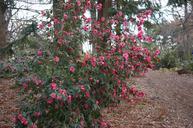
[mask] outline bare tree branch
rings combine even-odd
[[[16,0],[14,1],[21,2],[29,4],[33,4],[44,5],[51,4],[52,2],[52,0],[50,0],[47,2],[32,2],[24,0]]]

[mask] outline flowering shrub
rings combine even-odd
[[[93,4],[88,0],[85,2],[78,1],[76,2],[69,2],[65,3],[63,19],[60,20],[56,17],[52,19],[54,26],[51,24],[40,24],[40,29],[46,28],[49,41],[49,47],[37,51],[37,55],[30,66],[31,70],[28,78],[20,81],[20,83],[23,87],[26,94],[28,103],[21,113],[17,115],[15,121],[18,128],[27,127],[31,128],[42,127],[96,127],[105,127],[107,126],[105,122],[100,120],[100,109],[109,105],[110,103],[115,102],[123,98],[128,98],[128,94],[132,94],[138,96],[144,96],[143,92],[138,91],[135,87],[131,86],[130,78],[134,76],[140,75],[146,72],[148,68],[152,68],[154,65],[153,61],[157,58],[159,52],[150,51],[149,49],[144,47],[143,44],[148,44],[153,41],[152,37],[146,35],[143,29],[143,23],[151,16],[152,12],[151,10],[147,10],[138,14],[135,22],[130,18],[126,18],[122,11],[108,18],[103,17],[97,20],[85,16],[85,12],[92,9],[101,10],[101,4]],[[80,52],[82,43],[88,40],[93,44],[93,52],[83,54]],[[136,24],[138,33],[136,34],[130,30],[130,26]],[[113,28],[119,26],[120,28],[119,32]]]

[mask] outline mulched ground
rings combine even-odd
[[[14,85],[14,81],[11,79],[0,79],[0,128],[11,128],[13,126],[13,122],[12,120],[14,116],[15,113],[18,112],[19,108],[18,110],[18,103],[19,105],[18,101],[20,101],[18,95],[18,89],[15,89]]]
[[[146,77],[136,78],[137,83],[139,86],[146,94],[145,98],[137,101],[136,100],[128,102],[124,101],[119,105],[115,107],[110,107],[102,111],[105,120],[107,120],[113,128],[193,128],[193,75],[179,75],[174,72],[164,71],[166,72],[158,71],[151,71],[144,76]],[[0,128],[8,128],[14,126],[11,122],[12,117],[14,113],[18,111],[18,104],[21,99],[17,95],[18,90],[13,88],[14,81],[7,79],[0,79]]]
[[[112,128],[193,128],[193,75],[179,75],[174,72],[164,71],[166,72],[158,71],[150,71],[145,77],[141,78],[137,78],[136,80],[139,86],[146,94],[145,98],[141,101],[136,103],[125,102],[116,107],[111,107],[108,109],[104,110],[104,115],[106,120],[111,124]]]

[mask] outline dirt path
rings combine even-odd
[[[10,79],[0,79],[0,128],[10,128],[14,125],[13,124],[12,120],[14,115],[18,110],[17,106],[18,104],[19,99],[18,98],[18,90],[14,88],[14,81]]]
[[[193,128],[193,75],[178,75],[177,73],[167,72],[163,73],[157,72],[150,72],[147,76],[146,78],[139,80],[139,84],[140,82],[142,86],[143,85],[144,89],[147,93],[148,97],[151,99],[155,99],[155,101],[159,102],[162,104],[164,104],[168,111],[168,121],[167,118],[168,124],[168,125],[173,124],[172,128],[173,127],[180,128]]]
[[[145,77],[141,78],[137,78],[137,82],[140,86],[142,90],[146,93],[146,97],[143,101],[136,104],[124,103],[118,106],[118,108],[110,108],[105,112],[108,113],[105,117],[112,125],[113,128],[193,128],[193,75],[179,75],[176,73],[172,72],[150,71]]]

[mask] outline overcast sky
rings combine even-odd
[[[35,10],[42,10],[51,9],[52,5],[52,4],[45,5],[35,4],[33,5],[27,4],[24,2],[17,2],[16,6],[19,7],[23,8],[27,8]],[[18,18],[22,18],[26,19],[26,18],[28,19],[34,16],[37,16],[37,13],[34,13],[30,11],[19,11],[17,15]],[[157,2],[161,2],[163,8],[162,10],[166,9],[166,5],[168,1],[169,0],[153,0],[151,1]],[[39,0],[30,0],[30,2],[38,2]],[[41,0],[42,2],[46,2],[49,0]],[[22,0],[25,1],[29,1],[27,0]]]

